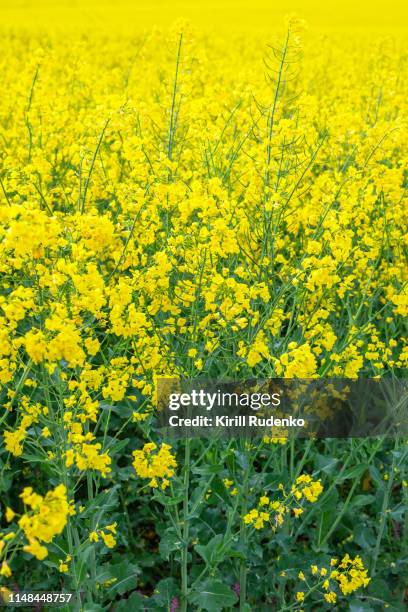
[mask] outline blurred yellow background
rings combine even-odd
[[[58,28],[94,28],[112,30],[138,31],[155,25],[164,27],[183,16],[201,29],[216,30],[273,30],[276,23],[282,23],[283,16],[293,11],[306,20],[310,28],[327,29],[345,29],[356,28],[385,31],[396,29],[406,29],[408,22],[408,2],[401,0],[342,0],[202,0],[198,1],[188,0],[0,0],[1,24],[6,27],[49,28],[54,26]]]

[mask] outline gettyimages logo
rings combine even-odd
[[[217,436],[276,437],[326,437],[339,438],[408,435],[408,382],[402,379],[279,379],[236,381],[226,381],[159,379],[157,400],[159,426],[164,429],[167,436],[174,437]]]

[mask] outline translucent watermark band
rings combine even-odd
[[[209,436],[232,437],[240,436],[253,437],[266,436],[270,437],[331,438],[387,436],[387,437],[408,436],[408,379],[390,378],[376,379],[274,379],[235,381],[228,381],[197,379],[178,379],[162,378],[158,380],[157,391],[158,426],[167,437],[205,437]]]

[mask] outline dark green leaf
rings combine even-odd
[[[223,582],[215,579],[210,579],[201,584],[201,588],[189,596],[189,601],[193,604],[209,612],[218,612],[234,605],[237,601],[237,596],[230,587]]]

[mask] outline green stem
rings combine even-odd
[[[247,567],[246,556],[240,560],[240,566],[239,580],[240,588],[240,597],[239,606],[240,612],[242,612],[245,608],[247,593]],[[243,483],[241,513],[241,519],[247,512],[248,489],[249,475],[249,466],[247,466],[245,470]],[[247,530],[243,520],[241,520],[240,529],[240,547],[242,552],[247,550]]]
[[[76,598],[76,602],[77,606],[81,602],[80,589],[78,578],[76,560],[76,552],[74,548],[73,539],[73,533],[72,520],[71,516],[68,516],[67,525],[67,536],[68,548],[69,554],[71,558],[72,570],[73,575]],[[62,459],[61,468],[61,473],[63,482],[69,497],[70,485],[69,480],[69,476],[63,460]]]
[[[170,119],[169,131],[168,140],[168,149],[167,151],[169,160],[172,160],[173,147],[174,141],[174,136],[176,129],[175,111],[178,82],[179,69],[180,63],[182,43],[183,33],[180,33],[177,55],[176,64],[175,75],[173,85],[172,102],[171,106]]]
[[[91,589],[88,590],[87,596],[90,603],[92,603],[93,597],[96,587],[96,565],[95,550],[94,546],[92,546],[90,558],[90,564],[91,580],[92,584]],[[93,488],[92,475],[88,469],[86,478],[87,480],[87,486],[88,500],[92,500],[94,496],[93,492]],[[94,528],[94,523],[92,519],[92,525],[91,532]]]
[[[183,545],[181,553],[181,589],[182,593],[181,606],[181,612],[187,612],[188,583],[188,556],[189,522],[188,518],[189,510],[189,493],[190,471],[190,446],[191,442],[190,438],[186,438],[185,445],[184,470],[184,477],[183,520]]]
[[[375,548],[372,556],[371,561],[370,573],[374,576],[376,572],[376,567],[380,550],[381,543],[383,536],[387,518],[387,513],[389,502],[394,480],[394,471],[396,459],[395,458],[395,452],[392,455],[392,463],[388,481],[384,493],[383,501],[381,511],[381,515]],[[397,450],[398,444],[398,438],[395,443],[394,450]]]

